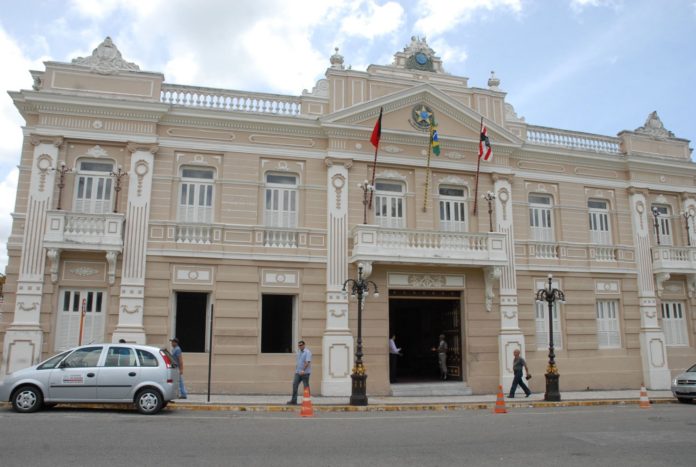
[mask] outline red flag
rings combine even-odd
[[[378,119],[376,122],[371,136],[370,141],[375,148],[378,148],[381,136],[381,125],[383,108],[380,108],[380,114]]]
[[[479,149],[478,157],[486,161],[490,160],[492,153],[492,149],[490,143],[489,137],[487,135],[487,127],[485,127],[482,122],[481,126]],[[483,150],[485,145],[485,151]]]

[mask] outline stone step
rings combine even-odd
[[[472,390],[466,382],[454,382],[442,381],[444,382],[420,383],[403,383],[391,384],[391,395],[396,397],[421,396],[465,396],[472,395]]]

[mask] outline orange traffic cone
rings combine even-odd
[[[301,414],[300,412],[301,417],[313,417],[314,413],[312,404],[311,399],[309,387],[305,387],[304,390],[302,405],[301,410]]]
[[[651,408],[651,404],[647,394],[647,391],[644,385],[645,384],[641,384],[640,395],[639,407],[644,409],[649,408]]]
[[[505,404],[503,392],[502,385],[499,385],[497,397],[495,406],[494,413],[499,414],[507,413],[506,405]]]

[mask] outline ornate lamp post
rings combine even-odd
[[[358,188],[363,189],[363,197],[364,215],[363,224],[367,224],[367,214],[368,206],[371,202],[372,194],[374,191],[374,185],[370,184],[368,180],[364,180],[363,182],[358,184]]]
[[[659,227],[659,223],[658,219],[660,215],[660,213],[657,207],[653,205],[652,209],[652,213],[654,217],[654,226],[656,238],[656,242],[659,247],[660,244]]]
[[[489,191],[484,195],[483,194],[482,198],[487,201],[488,205],[489,223],[489,232],[493,232],[492,213],[492,203],[496,198],[494,193],[490,191]]]
[[[555,361],[553,333],[553,308],[555,302],[564,303],[565,299],[563,291],[552,287],[552,275],[548,274],[548,287],[539,289],[536,294],[536,299],[537,303],[544,302],[548,303],[549,339],[549,360],[545,375],[546,381],[546,391],[544,396],[544,400],[549,401],[560,401],[561,397],[559,389],[559,376]]]
[[[60,167],[56,169],[56,168],[52,169],[59,173],[59,177],[58,186],[59,190],[57,204],[56,210],[60,210],[62,209],[61,205],[62,201],[62,193],[65,186],[65,174],[72,171],[72,169],[67,167],[65,161],[60,161]]]
[[[129,174],[121,169],[123,168],[119,165],[116,172],[111,172],[110,175],[116,179],[115,188],[115,194],[114,207],[113,212],[116,213],[118,212],[118,203],[119,193],[121,190],[121,178]]]
[[[379,297],[378,286],[373,282],[362,278],[363,266],[360,262],[358,265],[358,279],[349,279],[344,282],[343,289],[344,294],[349,286],[351,293],[351,297],[357,297],[358,305],[357,338],[357,343],[355,357],[355,364],[352,370],[351,378],[352,382],[350,401],[350,405],[361,406],[365,406],[369,403],[366,394],[366,381],[367,377],[362,359],[363,355],[362,346],[362,321],[363,301],[369,294],[371,288],[375,297]]]
[[[694,216],[691,212],[687,211],[686,211],[682,213],[682,217],[683,217],[685,222],[686,232],[687,246],[691,246],[690,243],[690,231],[689,226],[690,218],[691,220]]]

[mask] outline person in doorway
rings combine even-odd
[[[528,398],[532,393],[523,380],[523,368],[527,375],[527,379],[531,378],[525,359],[520,356],[520,349],[515,349],[513,353],[514,358],[513,363],[513,369],[514,377],[509,394],[508,398],[514,398],[517,386],[519,385],[525,393]]]
[[[432,350],[437,352],[438,356],[438,362],[440,377],[443,381],[447,379],[447,358],[448,346],[444,334],[440,334],[439,339],[439,344],[437,348],[432,348]]]
[[[397,348],[395,341],[396,336],[394,333],[389,340],[389,357],[390,371],[389,375],[390,379],[390,383],[394,383],[396,381],[397,371],[397,363],[398,357],[402,355],[401,352],[401,348]]]
[[[181,347],[180,347],[178,338],[174,337],[170,341],[172,349],[172,356],[179,370],[179,395],[181,399],[187,399],[187,392],[185,388],[184,380],[183,376],[184,366],[182,351]]]
[[[312,354],[310,350],[305,347],[305,342],[301,339],[298,343],[298,350],[296,356],[296,363],[292,389],[292,394],[291,398],[287,403],[287,405],[297,405],[298,390],[300,382],[302,382],[305,389],[309,388],[309,381],[311,373],[311,364]]]

